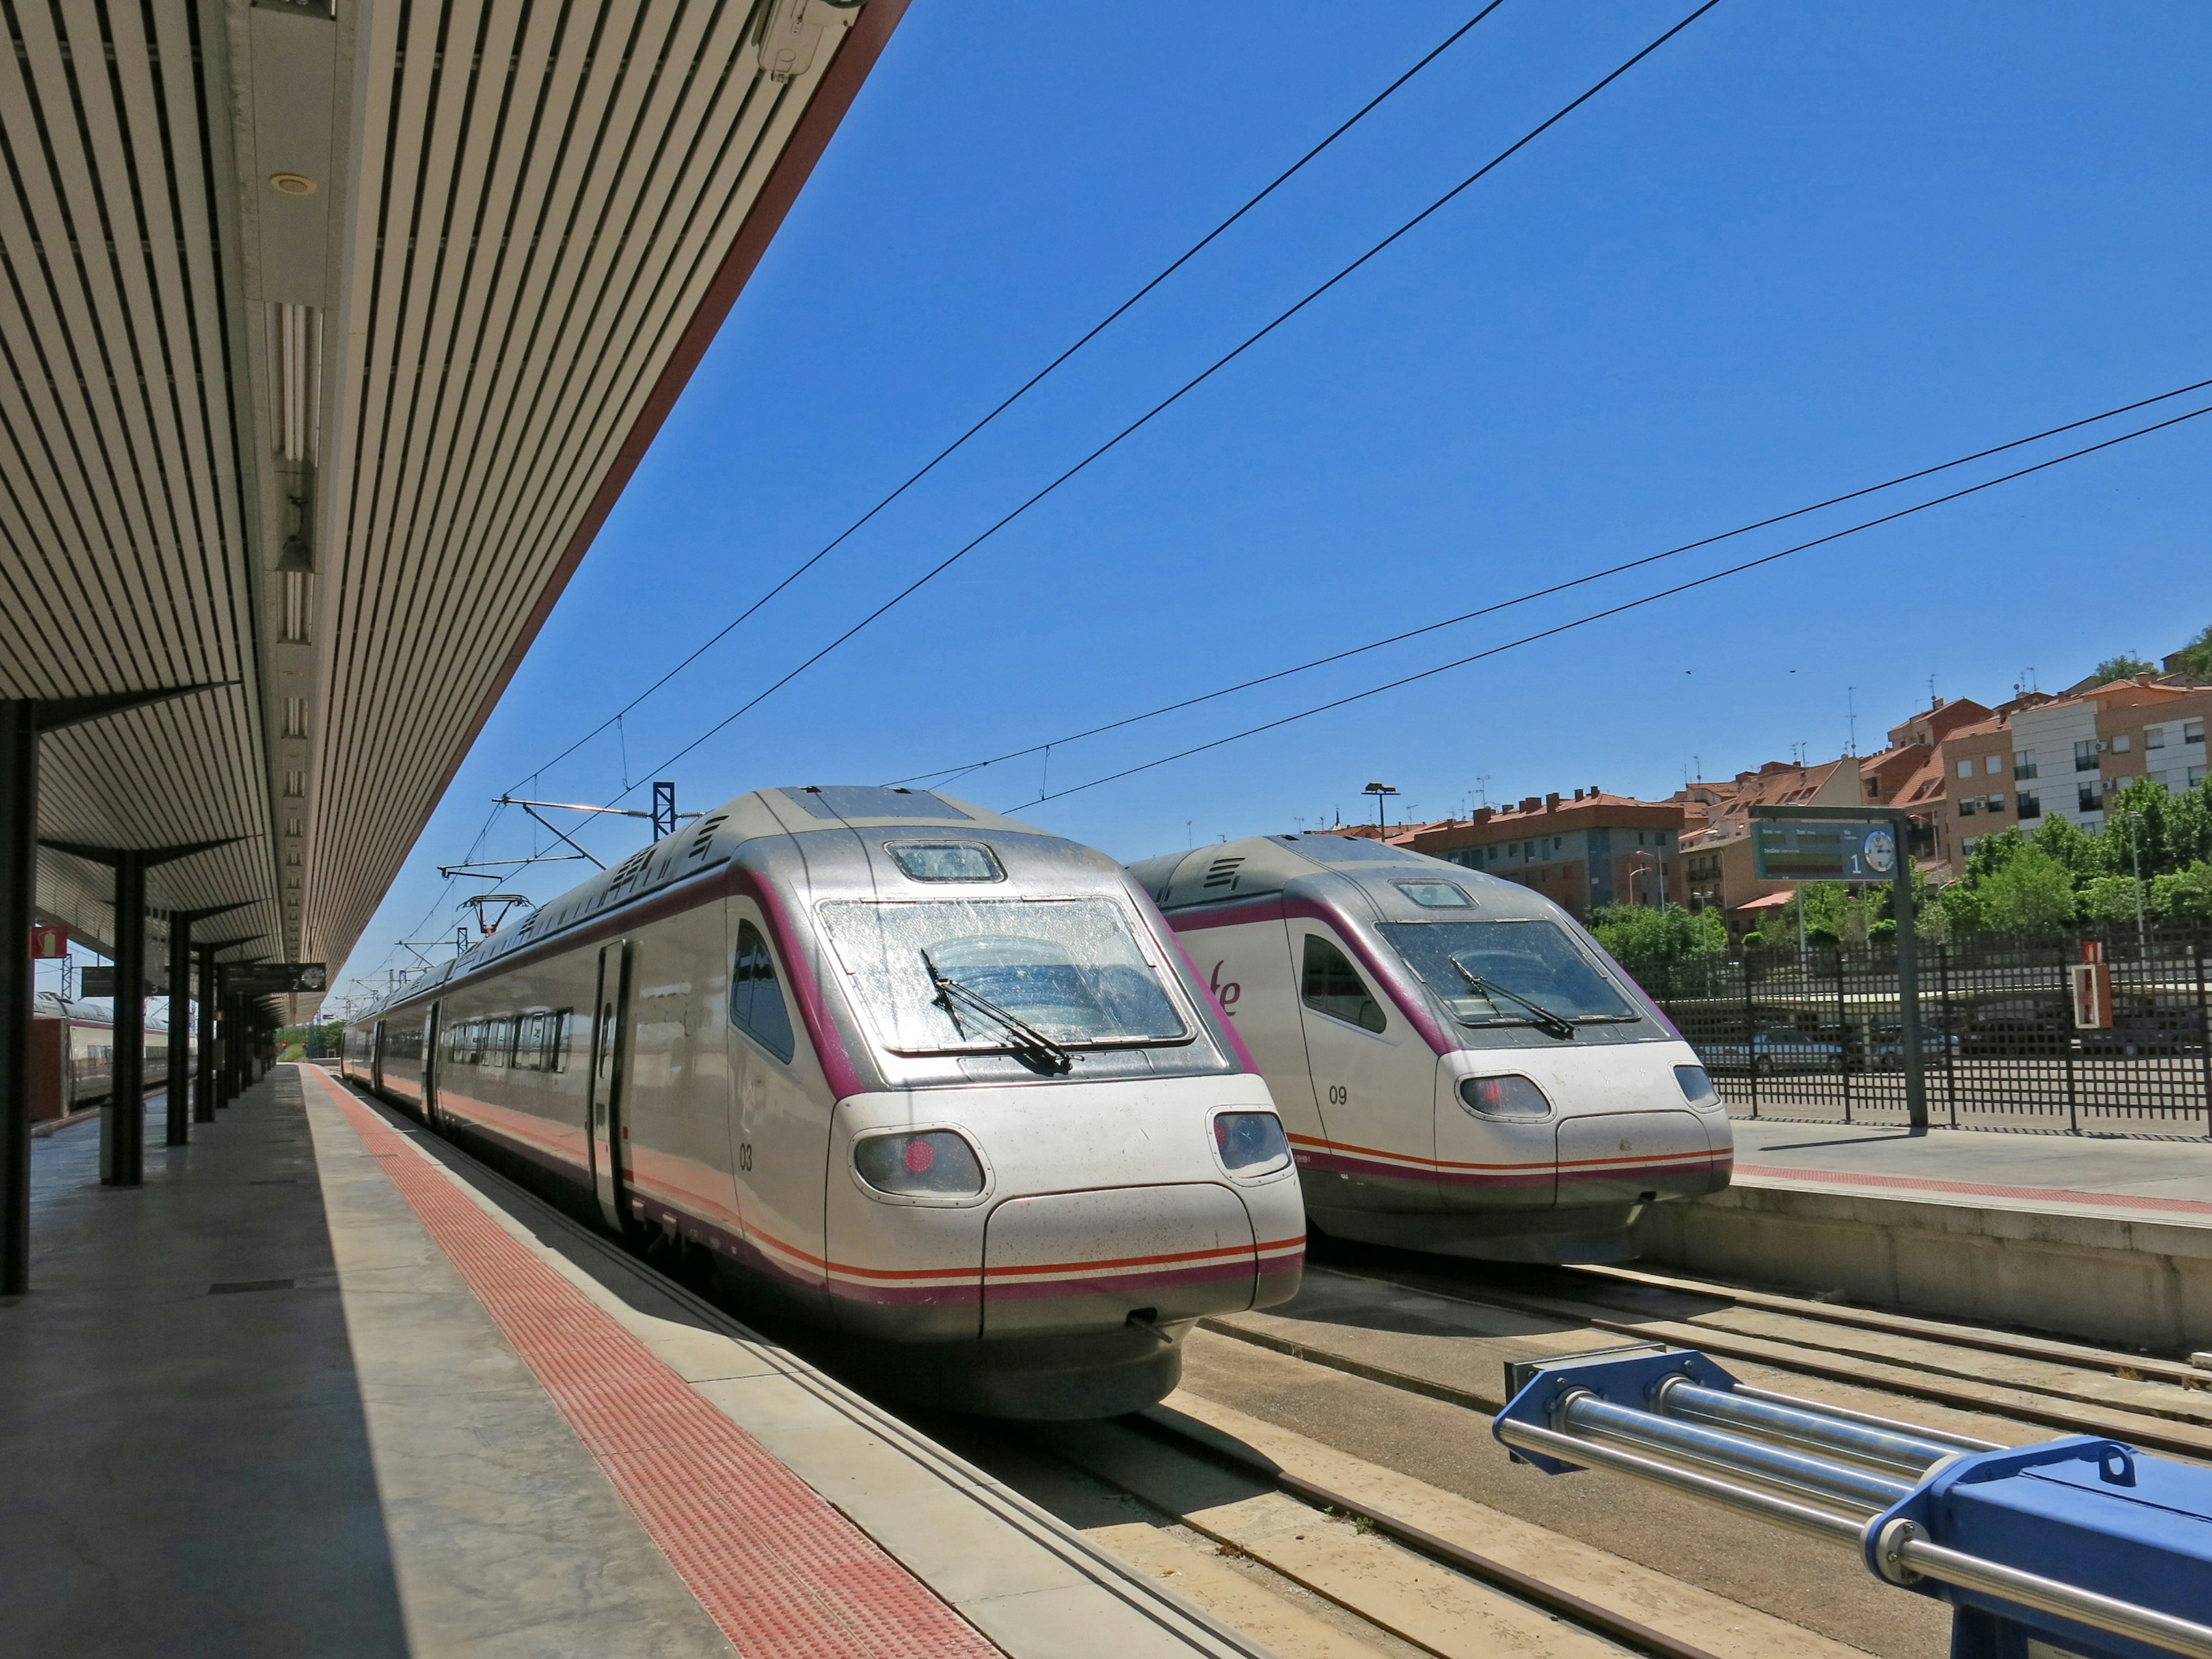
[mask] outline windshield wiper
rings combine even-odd
[[[1573,1022],[1519,993],[1498,985],[1473,972],[1455,955],[1449,959],[1471,988],[1479,995],[1496,1005],[1500,997],[1528,1012],[1537,1027],[1556,1039],[1572,1040],[1577,1035]]]
[[[919,953],[937,994],[931,1004],[944,1010],[961,1037],[968,1036],[955,1000],[998,1024],[1013,1041],[1008,1048],[1012,1056],[1037,1072],[1062,1076],[1073,1070],[1073,1052],[959,981],[939,971],[926,948]]]

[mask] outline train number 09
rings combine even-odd
[[[1343,1105],[1348,1103],[1349,1095],[1348,1088],[1342,1085],[1330,1085],[1328,1091],[1328,1103],[1332,1105]]]

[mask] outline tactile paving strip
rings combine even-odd
[[[301,1067],[323,1086],[542,1385],[705,1610],[746,1659],[908,1659],[912,1656],[994,1659],[1000,1651],[751,1437],[705,1401],[628,1331],[504,1231],[401,1135],[315,1066]]]
[[[2174,1198],[2085,1190],[1978,1183],[1837,1170],[1807,1170],[1737,1163],[1736,1176],[1781,1179],[1828,1186],[1875,1187],[1983,1197],[2114,1207],[2212,1218],[2212,1203]]]

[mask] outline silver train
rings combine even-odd
[[[826,786],[748,793],[506,928],[347,1030],[344,1071],[441,1130],[490,1143],[539,1166],[640,1241],[708,1252],[745,1295],[771,1295],[866,1376],[922,1402],[994,1415],[1078,1418],[1130,1411],[1164,1395],[1180,1375],[1180,1340],[1197,1317],[1285,1301],[1303,1272],[1304,1222],[1292,1158],[1267,1091],[1146,895],[1105,855],[962,801],[904,789]]]
[[[1630,1228],[1644,1205],[1696,1197],[1726,1187],[1734,1159],[1731,1126],[1697,1054],[1634,982],[1562,908],[1524,887],[1376,842],[1311,833],[1256,837],[1136,863],[1130,872],[1158,903],[1234,1024],[1289,1126],[1313,1230],[1351,1239],[1474,1258],[1546,1263],[1609,1261],[1632,1255]]]

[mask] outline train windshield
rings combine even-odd
[[[1643,1017],[1557,923],[1541,919],[1378,924],[1379,930],[1419,975],[1439,995],[1462,1024],[1479,1027],[1634,1022]]]
[[[902,1054],[1007,1052],[1030,1044],[1000,1016],[1008,1017],[1057,1047],[1136,1046],[1188,1041],[1191,1033],[1138,944],[1121,908],[1109,900],[967,899],[926,902],[831,902],[819,908],[838,957],[857,982],[858,1000],[881,1024],[886,1048]]]

